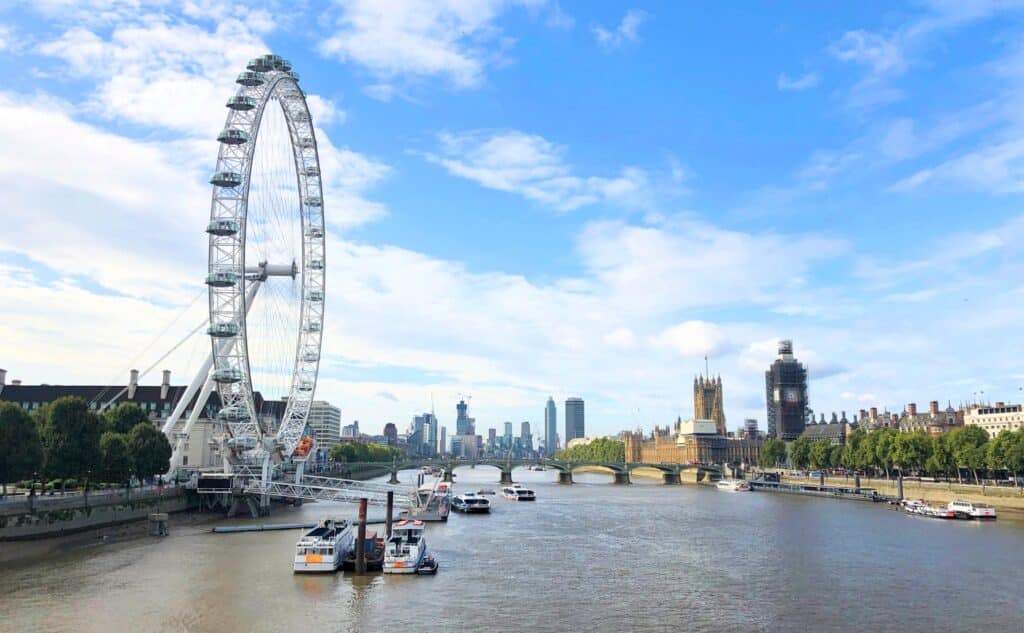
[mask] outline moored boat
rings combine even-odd
[[[383,566],[385,547],[385,542],[383,537],[378,537],[374,531],[367,531],[365,543],[365,561],[366,569],[370,571],[380,571]],[[354,546],[342,563],[342,568],[346,570],[354,570],[356,567],[356,549]]]
[[[300,573],[334,572],[341,566],[343,559],[353,550],[355,537],[352,523],[345,519],[325,518],[312,529],[303,535],[296,544],[295,556],[293,562],[293,572]]]
[[[979,520],[995,520],[997,517],[996,509],[990,505],[982,503],[978,503],[962,500],[953,500],[947,504],[947,509],[957,512],[961,512],[966,514],[968,518]]]
[[[416,573],[420,575],[433,575],[437,573],[439,566],[433,555],[428,552],[424,556],[422,561],[416,570]]]
[[[730,480],[725,480],[717,481],[716,486],[718,489],[732,491],[751,491],[751,486],[747,481],[741,480]]]
[[[968,518],[964,513],[958,512],[947,508],[935,507],[928,505],[922,500],[903,500],[902,505],[905,512],[916,515],[949,520]]]
[[[449,483],[441,481],[425,484],[416,491],[415,504],[408,510],[401,511],[403,518],[425,521],[447,521],[451,509],[452,497],[452,491]]]
[[[426,553],[426,545],[423,522],[416,520],[402,520],[392,526],[392,532],[386,543],[383,568],[384,573],[395,574],[411,574],[416,573]]]
[[[465,513],[489,513],[490,509],[490,500],[473,492],[468,492],[455,496],[452,502],[452,510],[459,511]]]
[[[518,484],[514,484],[502,488],[502,496],[507,499],[519,501],[534,501],[536,497],[534,490],[524,488]]]

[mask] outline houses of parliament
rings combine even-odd
[[[694,420],[677,419],[673,428],[656,426],[651,438],[646,440],[641,430],[624,433],[625,457],[627,462],[636,463],[757,463],[762,439],[754,437],[735,438],[727,433],[723,401],[723,385],[720,377],[713,378],[701,376],[694,378],[693,389]]]

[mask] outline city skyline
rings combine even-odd
[[[139,9],[124,2],[103,13],[59,3],[23,4],[0,10],[0,56],[12,70],[0,95],[0,135],[17,162],[0,168],[0,184],[9,195],[0,242],[0,296],[10,313],[0,332],[9,377],[33,384],[108,384],[151,362],[202,319],[210,174],[227,96],[247,58],[271,50],[294,60],[310,97],[324,169],[329,264],[323,360],[317,394],[375,433],[388,421],[402,426],[435,398],[443,426],[460,394],[471,393],[479,427],[527,418],[538,428],[541,402],[578,395],[588,402],[588,433],[602,435],[690,416],[689,383],[707,354],[726,387],[725,416],[735,431],[746,417],[766,425],[763,375],[781,338],[797,343],[816,410],[900,409],[908,402],[1018,401],[1024,380],[1015,351],[1023,345],[1018,235],[1024,223],[1016,204],[1021,158],[1015,134],[1021,63],[1012,34],[1022,15],[1013,2],[966,11],[945,3],[901,4],[882,15],[868,7],[792,5],[761,16],[726,6],[592,6],[539,2],[486,4],[477,14],[438,4],[417,22],[390,24],[372,2],[333,4],[319,21],[301,9],[283,16],[273,4],[237,15],[209,4]],[[141,381],[152,386],[165,368],[186,382],[210,341],[200,335]],[[394,51],[357,48],[364,41],[415,41],[438,64],[402,63]],[[694,65],[662,62],[713,48],[723,38],[737,42],[737,55]],[[59,170],[43,147],[63,147]]]

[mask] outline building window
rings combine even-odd
[[[187,466],[188,464],[188,457],[186,454],[182,459],[182,464],[183,466]]]

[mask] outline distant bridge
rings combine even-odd
[[[715,465],[664,463],[642,463],[567,461],[551,459],[504,459],[487,458],[483,459],[418,459],[409,460],[395,466],[392,472],[392,482],[397,482],[397,469],[415,469],[425,466],[434,466],[445,471],[447,477],[458,467],[492,466],[500,471],[500,482],[505,485],[513,483],[512,472],[517,467],[541,466],[547,469],[558,471],[558,483],[573,484],[573,471],[585,468],[599,468],[613,473],[615,484],[630,484],[630,473],[639,468],[660,470],[665,484],[679,484],[683,471],[695,471],[696,481],[720,479],[723,475],[723,467]]]

